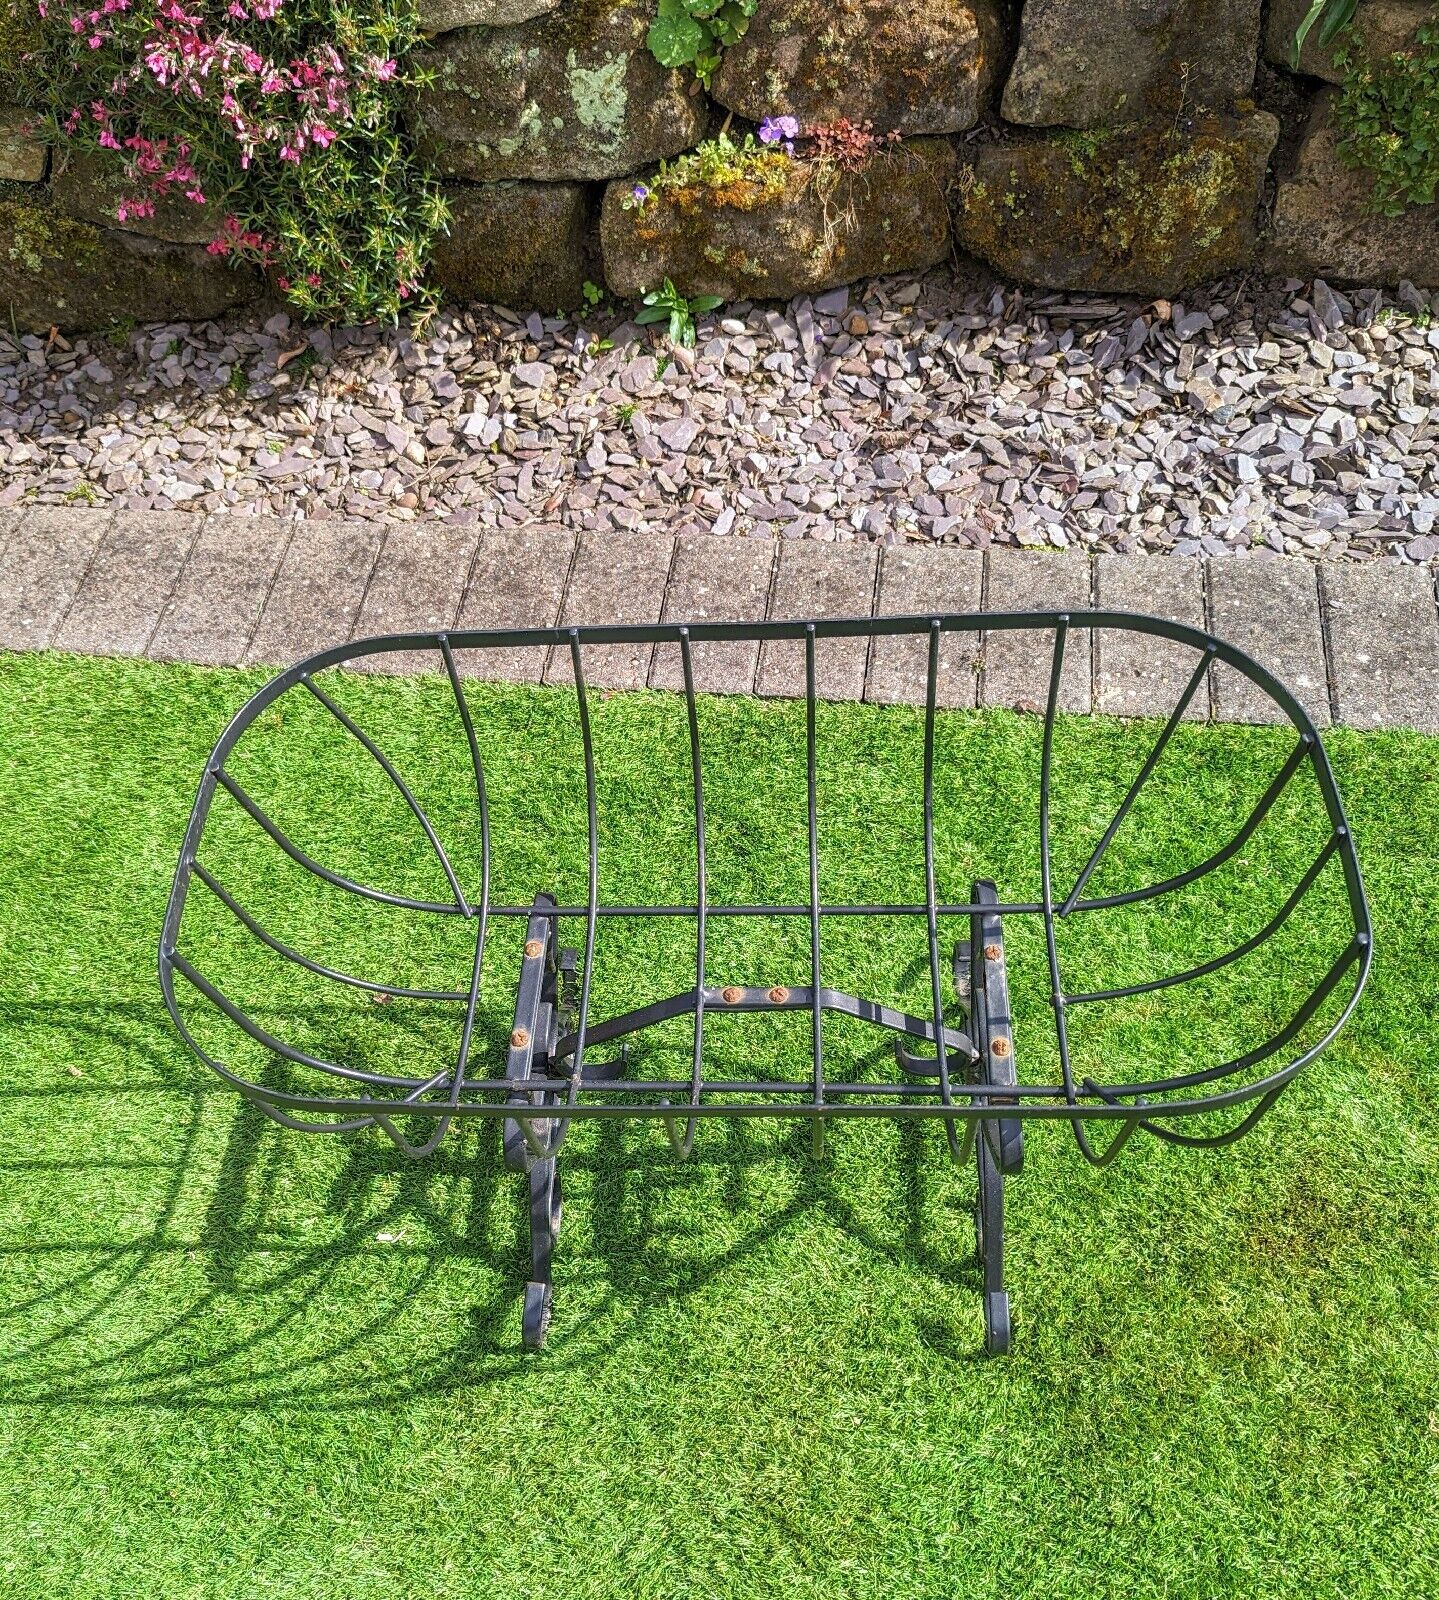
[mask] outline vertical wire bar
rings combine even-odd
[[[597,807],[594,750],[578,629],[570,628],[569,640],[583,748],[587,809],[588,851],[588,882],[584,966],[569,1100],[572,1105],[577,1098],[582,1074],[592,979],[597,917],[598,882],[597,839]]]
[[[816,643],[814,623],[808,623],[805,637],[807,778],[809,881],[812,984],[812,1021],[814,1105],[817,1113],[824,1105],[823,1041],[820,963],[820,932],[817,822]],[[812,1149],[816,1159],[824,1153],[824,1122],[817,1114],[812,1127]]]
[[[467,740],[475,782],[481,829],[482,861],[477,952],[466,1022],[466,1035],[472,1030],[473,1015],[478,998],[484,951],[486,944],[491,892],[491,853],[490,824],[483,764],[475,731],[447,636],[440,635],[440,649]],[[468,1044],[466,1040],[462,1058],[461,1071],[468,1054]]]
[[[691,759],[694,809],[697,871],[697,943],[691,1107],[698,1106],[701,1092],[706,971],[707,874],[702,768],[697,710],[694,687],[692,653],[688,627],[681,626],[679,639],[686,701]],[[677,1148],[681,1157],[687,1157],[693,1145],[698,1119],[692,1114],[688,1119],[683,1141]]]
[[[1050,799],[1052,775],[1052,746],[1069,621],[1067,613],[1056,618],[1055,638],[1043,733],[1040,784],[1040,808],[1041,884],[1047,955],[1051,984],[1051,996],[1065,1097],[1069,1104],[1076,1105],[1076,1098],[1069,1049],[1064,995],[1057,951],[1050,840]],[[1084,1156],[1093,1162],[1096,1158],[1079,1117],[1070,1118],[1071,1129]]]
[[[937,695],[937,676],[941,635],[941,621],[936,618],[930,624],[926,690],[923,765],[923,819],[927,933],[929,948],[936,1047],[941,1101],[946,1108],[952,1106],[952,1098],[943,1015],[943,996],[936,910],[937,899],[934,836],[934,747]],[[944,1117],[944,1127],[952,1159],[957,1163],[966,1159],[977,1122],[968,1124],[963,1150],[957,1135],[952,1117]]]

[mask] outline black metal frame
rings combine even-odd
[[[556,1154],[576,1118],[658,1118],[679,1156],[689,1155],[700,1120],[714,1116],[809,1118],[818,1153],[827,1120],[842,1117],[940,1118],[954,1159],[978,1155],[977,1239],[984,1276],[987,1350],[1007,1350],[1011,1324],[1003,1274],[1003,1180],[1021,1166],[1024,1120],[1066,1120],[1085,1159],[1107,1165],[1139,1129],[1179,1145],[1219,1147],[1243,1135],[1336,1035],[1358,1002],[1372,959],[1372,932],[1357,857],[1327,756],[1313,722],[1285,685],[1232,645],[1185,625],[1126,612],[1078,611],[750,623],[708,623],[399,635],[340,645],[299,662],[259,690],[225,728],[204,771],[181,851],[160,942],[159,979],[168,1010],[191,1050],[275,1121],[290,1129],[345,1133],[378,1126],[409,1157],[430,1153],[456,1117],[502,1118],[506,1162],[529,1175],[532,1258],[524,1312],[525,1344],[538,1347],[550,1322],[550,1261],[562,1210]],[[927,640],[923,773],[925,903],[827,905],[820,900],[816,786],[816,646],[819,641],[910,636]],[[1039,803],[1042,900],[1004,903],[992,882],[978,880],[966,904],[939,903],[935,883],[934,781],[938,664],[945,633],[1052,632],[1053,646],[1044,718]],[[710,905],[707,892],[704,783],[692,649],[705,641],[799,642],[805,658],[809,895],[805,905]],[[456,653],[519,648],[568,652],[583,750],[588,834],[588,891],[583,905],[563,906],[542,894],[529,906],[491,904],[489,815],[481,750],[455,659]],[[1070,1007],[1122,999],[1200,978],[1248,955],[1280,930],[1334,857],[1341,865],[1353,928],[1347,944],[1283,1028],[1234,1060],[1141,1082],[1106,1084],[1073,1077],[1066,1022]],[[694,905],[605,905],[599,900],[596,778],[584,650],[614,644],[678,646],[683,670],[694,803],[698,902]],[[412,899],[353,881],[313,860],[280,829],[225,767],[239,738],[269,706],[294,689],[311,695],[378,763],[420,823],[454,897],[450,902]],[[1318,784],[1330,832],[1279,913],[1239,947],[1184,972],[1095,993],[1065,993],[1055,926],[1072,915],[1158,898],[1213,872],[1241,851],[1290,782],[1306,766]],[[1286,762],[1229,842],[1206,860],[1157,884],[1087,899],[1083,890],[1215,664],[1253,681],[1285,715],[1298,737]],[[421,913],[470,919],[477,931],[467,990],[404,989],[324,966],[275,939],[198,858],[215,790],[222,787],[291,859],[339,890]],[[318,1058],[275,1038],[222,992],[181,951],[181,922],[191,883],[197,879],[273,952],[341,985],[465,1007],[457,1056],[426,1076],[397,1077]],[[1066,644],[1074,631],[1130,630],[1197,651],[1193,673],[1118,810],[1073,886],[1062,898],[1052,883],[1050,836],[1051,756]],[[436,651],[452,688],[471,758],[484,857],[478,904],[466,896],[433,825],[393,764],[315,680],[318,673],[392,651]],[[830,916],[923,918],[927,937],[933,1015],[923,1018],[824,986],[821,969],[821,922]],[[683,916],[695,922],[697,958],[693,986],[671,998],[593,1022],[589,1013],[595,942],[603,918]],[[811,1016],[811,1074],[798,1081],[715,1081],[704,1076],[704,1020],[712,1013],[799,1010]],[[1016,1071],[1004,953],[1004,917],[1043,919],[1061,1081],[1022,1083]],[[811,935],[808,984],[720,988],[707,981],[706,928],[714,917],[805,918]],[[251,1082],[199,1045],[175,1001],[176,974],[263,1047],[351,1092],[303,1094]],[[504,1073],[473,1069],[472,1044],[489,925],[495,918],[525,921],[525,946]],[[893,1031],[900,1078],[892,1083],[832,1082],[825,1074],[822,1016],[829,1009]],[[693,1064],[688,1080],[636,1081],[625,1077],[626,1054],[599,1064],[589,1052],[676,1016],[693,1017]],[[938,921],[969,917],[971,939],[950,954],[956,994],[968,1015],[966,1030],[946,1025]],[[1351,987],[1323,1037],[1270,1071],[1253,1073],[1282,1054],[1347,978]],[[1237,1107],[1240,1118],[1221,1132],[1184,1133],[1176,1121]],[[583,951],[559,947],[559,919],[583,921]],[[415,1116],[434,1119],[429,1138],[413,1143],[398,1124]],[[1089,1125],[1114,1124],[1107,1146],[1095,1148]],[[933,1056],[912,1055],[905,1038],[932,1046]]]

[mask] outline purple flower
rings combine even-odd
[[[649,198],[650,192],[647,186],[641,183],[636,183],[632,189],[632,198],[637,202],[642,203]]]
[[[800,135],[800,125],[795,117],[788,115],[774,117],[765,117],[758,128],[758,136],[762,144],[771,145],[782,144],[784,150],[787,155],[793,155],[793,140]]]

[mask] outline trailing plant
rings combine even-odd
[[[723,304],[723,297],[710,295],[687,298],[678,291],[671,280],[666,277],[661,289],[647,293],[642,298],[642,308],[634,320],[639,324],[668,323],[668,336],[672,344],[693,348],[696,338],[695,317],[716,309]]]
[[[1359,46],[1342,41],[1334,60],[1346,76],[1336,109],[1343,157],[1352,165],[1368,170],[1374,177],[1373,203],[1384,215],[1398,215],[1408,207],[1433,204],[1439,187],[1439,9],[1434,19],[1418,29],[1413,47],[1371,61]]]
[[[757,8],[758,0],[659,0],[658,13],[647,35],[647,46],[663,66],[674,68],[690,66],[707,89],[720,63],[723,50],[743,37]]]
[[[36,0],[43,41],[28,63],[42,122],[61,153],[90,150],[113,160],[122,179],[116,221],[149,217],[161,201],[202,206],[215,227],[210,252],[258,263],[302,315],[357,319],[395,316],[403,306],[430,302],[421,280],[434,236],[447,219],[438,189],[411,155],[398,118],[401,93],[421,79],[400,64],[418,34],[412,0]]]

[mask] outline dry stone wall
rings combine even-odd
[[[1382,218],[1371,208],[1368,179],[1341,161],[1334,118],[1335,54],[1312,34],[1293,73],[1289,47],[1309,0],[760,0],[746,35],[726,51],[707,91],[689,71],[661,65],[646,43],[658,0],[418,0],[433,83],[408,106],[410,133],[444,184],[454,220],[432,268],[446,294],[550,311],[579,304],[588,283],[628,296],[670,277],[683,293],[783,299],[876,273],[921,270],[956,252],[1015,280],[1061,289],[1164,294],[1244,268],[1344,282],[1439,284],[1439,206]],[[115,220],[115,171],[90,158],[60,166],[6,99],[0,60],[0,297],[24,326],[81,325],[117,317],[207,316],[262,292],[259,280],[204,253],[211,219],[169,206],[123,226]],[[724,128],[736,137],[775,116],[793,116],[806,130],[845,119],[902,135],[857,171],[820,171],[801,160],[780,184],[724,190],[664,188],[640,209],[624,202],[657,168]],[[1402,48],[1436,11],[1435,0],[1360,0],[1354,36],[1376,52]]]

